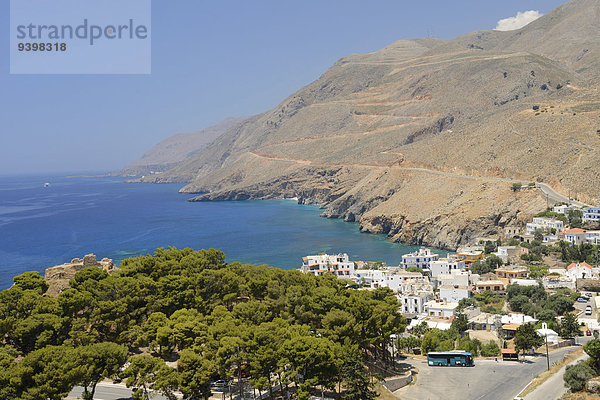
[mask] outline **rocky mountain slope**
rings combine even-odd
[[[600,99],[598,80],[600,45],[600,3],[596,0],[573,0],[516,32],[478,31],[449,41],[434,39],[402,40],[374,53],[350,55],[341,59],[317,80],[300,90],[272,110],[250,118],[224,133],[207,147],[169,171],[144,180],[156,182],[190,182],[181,191],[199,194],[197,201],[297,197],[303,202],[322,205],[325,216],[360,222],[362,231],[387,233],[393,240],[452,248],[482,235],[494,234],[507,225],[522,224],[530,215],[544,208],[547,200],[536,190],[511,191],[513,181],[545,182],[562,194],[575,193],[582,201],[596,201],[599,195]]]
[[[194,133],[183,133],[172,136],[164,140],[157,144],[145,153],[141,158],[130,163],[122,170],[115,174],[121,176],[133,176],[148,175],[154,173],[166,171],[173,168],[187,158],[192,156],[205,147],[222,134],[237,125],[243,122],[246,118],[243,117],[239,118],[229,118],[215,125]]]

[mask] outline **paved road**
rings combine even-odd
[[[588,206],[587,204],[574,200],[572,200],[565,196],[561,195],[555,191],[549,186],[546,184],[541,183],[537,183],[535,186],[551,199],[557,202],[562,202],[574,205],[582,208]]]
[[[568,392],[567,388],[564,385],[563,377],[567,366],[563,366],[557,373],[552,376],[541,385],[537,387],[534,391],[525,396],[525,400],[554,400],[558,399]],[[586,353],[568,365],[572,365],[589,358],[589,357]]]
[[[476,360],[475,367],[471,368],[445,367],[429,367],[425,361],[415,360],[406,361],[418,369],[416,383],[399,390],[395,393],[403,400],[462,400],[466,399],[475,400],[509,400],[514,398],[531,380],[535,376],[546,370],[546,359],[544,356],[527,357],[527,363],[480,360]],[[561,360],[566,353],[575,349],[575,346],[550,352],[550,363]]]
[[[124,385],[120,385],[101,382],[97,385],[94,398],[96,400],[128,400],[132,398],[132,391]],[[77,387],[72,390],[67,399],[80,399],[84,388]],[[153,399],[162,400],[167,400],[167,398],[161,395],[157,395],[153,397]]]

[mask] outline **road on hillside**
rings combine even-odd
[[[588,205],[578,201],[570,199],[567,197],[559,194],[546,184],[540,183],[536,183],[536,187],[551,199],[555,201],[570,204],[582,208],[588,206]]]
[[[257,152],[250,152],[250,154],[256,157],[276,161],[280,161],[293,162],[304,165],[321,166],[345,166],[362,168],[366,168],[374,170],[387,170],[392,168],[397,169],[416,171],[435,175],[446,176],[459,179],[490,181],[505,183],[519,183],[527,187],[530,182],[506,178],[469,175],[447,172],[424,168],[412,167],[376,165],[355,163],[350,164],[320,163],[316,163],[310,160],[305,160],[265,155]],[[536,188],[541,191],[543,195],[554,202],[571,204],[581,208],[588,206],[587,204],[571,199],[558,193],[548,185],[543,183],[536,183]]]
[[[394,393],[404,400],[462,400],[466,399],[475,400],[504,400],[513,399],[534,377],[547,369],[547,364],[545,356],[528,356],[526,362],[476,360],[473,368],[447,367],[430,367],[424,360],[406,360],[406,362],[418,370],[415,384],[407,386]],[[577,349],[577,347],[569,347],[550,352],[550,364],[559,361],[570,351]]]

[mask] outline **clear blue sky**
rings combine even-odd
[[[537,10],[545,14],[564,0],[507,0],[503,1],[457,0],[406,1],[402,0],[312,0],[294,1],[268,0],[180,0],[172,1],[152,0],[152,75],[9,75],[9,36],[1,42],[0,101],[0,174],[49,172],[104,171],[119,169],[159,141],[175,133],[196,131],[230,116],[252,115],[272,108],[293,92],[314,80],[338,59],[348,54],[374,51],[400,39],[426,36],[428,28],[436,38],[450,39],[474,30],[493,29],[499,19],[515,16],[518,11]],[[0,32],[9,32],[9,1],[3,1],[0,11]]]

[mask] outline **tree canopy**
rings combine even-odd
[[[89,399],[93,398],[96,384],[102,379],[119,373],[135,391],[136,398],[145,398],[152,389],[168,395],[179,389],[187,399],[204,399],[210,392],[209,382],[216,378],[230,379],[239,375],[241,367],[247,370],[254,387],[266,390],[280,383],[287,388],[292,385],[307,394],[317,387],[332,388],[342,380],[349,391],[345,398],[368,397],[370,388],[365,384],[363,368],[349,374],[347,367],[361,362],[360,354],[389,362],[390,336],[404,331],[406,320],[399,314],[397,301],[390,289],[358,290],[332,275],[317,277],[299,272],[238,263],[226,263],[224,253],[215,249],[196,251],[190,249],[160,248],[154,254],[124,260],[117,272],[109,274],[96,267],[84,268],[70,282],[71,288],[54,297],[44,295],[47,283],[34,272],[15,277],[15,286],[0,292],[0,397],[8,399],[61,398],[75,385],[83,386]],[[178,360],[176,369],[167,366],[166,359]],[[128,368],[119,372],[128,360]]]

